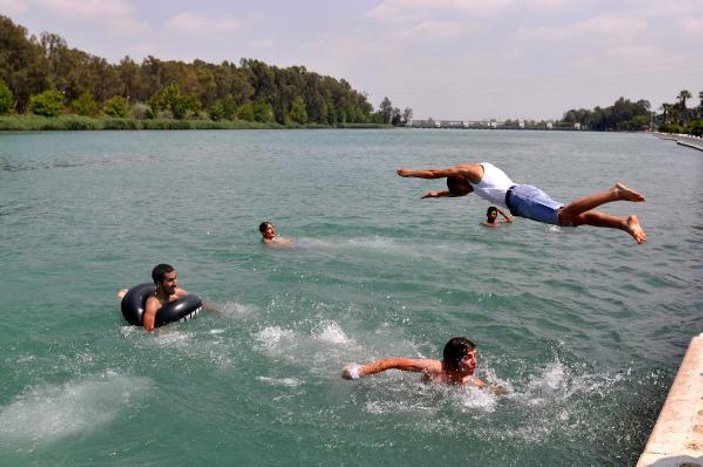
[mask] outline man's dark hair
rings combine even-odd
[[[487,216],[491,214],[493,212],[497,212],[497,208],[494,206],[490,206],[487,210],[486,214]]]
[[[265,221],[267,222],[262,222],[259,226],[259,232],[263,234],[268,226],[271,225],[271,222]]]
[[[466,337],[456,337],[449,340],[445,346],[443,352],[443,361],[449,370],[457,370],[460,368],[460,364],[465,355],[472,351],[476,348],[476,345]]]
[[[461,194],[461,190],[460,192],[459,187],[460,184],[463,180],[464,179],[454,175],[453,176],[449,176],[446,178],[446,182],[448,189],[452,195],[457,195]]]
[[[451,196],[464,196],[473,191],[473,188],[466,177],[467,176],[461,175],[451,175],[446,178],[446,183]]]
[[[152,271],[152,278],[155,284],[157,285],[163,282],[165,275],[176,270],[170,265],[161,263],[154,267]]]

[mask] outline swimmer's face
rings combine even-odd
[[[176,271],[171,271],[173,272],[166,273],[162,282],[161,283],[161,287],[164,291],[169,296],[174,294],[177,287],[177,275]]]
[[[271,240],[275,238],[276,234],[276,232],[275,227],[271,224],[267,224],[265,229],[262,233],[263,238],[267,240]]]
[[[492,211],[487,214],[487,221],[490,223],[494,223],[497,218],[498,213],[496,212],[498,211]]]
[[[469,375],[473,375],[477,368],[477,353],[476,348],[466,354],[461,361],[460,366],[463,371],[464,372]]]

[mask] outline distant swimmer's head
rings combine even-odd
[[[448,341],[443,350],[443,362],[449,371],[464,371],[472,375],[476,369],[476,345],[466,337],[455,337]]]
[[[486,215],[488,224],[489,223],[495,223],[496,220],[498,215],[498,211],[496,207],[492,206],[487,209]]]
[[[446,182],[448,189],[452,196],[464,196],[472,192],[473,190],[468,180],[462,175],[454,175],[447,177]]]
[[[262,222],[259,226],[259,230],[264,240],[265,241],[269,241],[274,239],[276,235],[276,231],[274,225],[270,222]]]

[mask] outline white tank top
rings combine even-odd
[[[480,163],[484,170],[484,174],[480,182],[476,184],[471,184],[476,194],[486,200],[501,207],[506,208],[505,200],[505,196],[508,190],[515,184],[503,171],[492,164],[487,162]]]

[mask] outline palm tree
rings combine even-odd
[[[663,125],[668,123],[671,116],[672,104],[666,103],[662,103],[661,107],[660,108],[663,112],[662,121]]]
[[[692,97],[691,92],[685,89],[681,90],[677,97],[681,104],[681,111],[682,122],[683,124],[686,120],[687,113],[686,104],[686,100]]]

